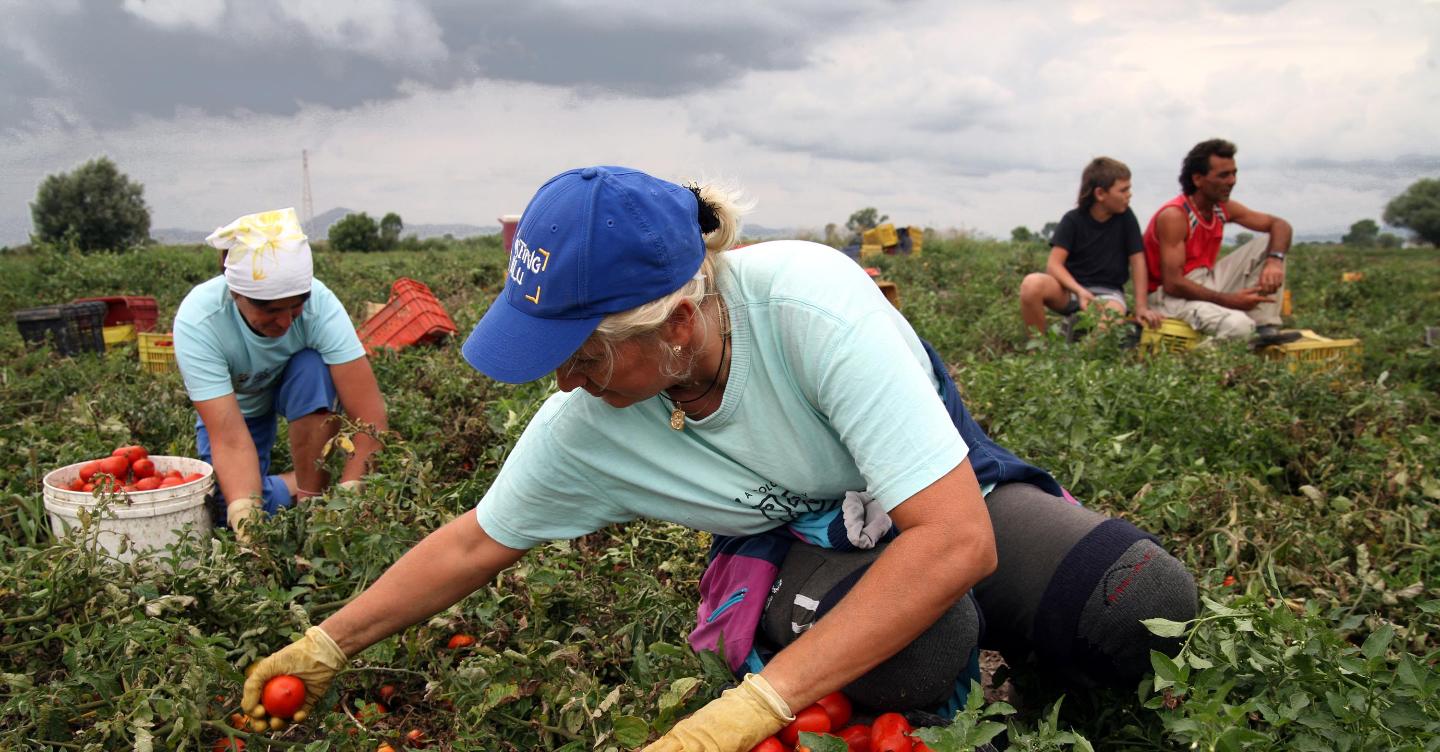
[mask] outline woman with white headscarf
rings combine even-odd
[[[385,405],[364,350],[343,306],[325,284],[313,277],[311,251],[293,208],[246,215],[212,233],[206,242],[222,251],[223,274],[194,287],[182,302],[174,321],[176,359],[189,395],[197,409],[197,443],[201,458],[214,465],[224,511],[223,520],[244,539],[243,522],[260,513],[270,514],[323,492],[332,480],[319,462],[324,444],[338,433],[339,423],[331,418],[339,407],[352,418],[382,433],[388,427]],[[363,432],[355,434],[355,450],[341,472],[340,486],[357,490],[368,460],[379,445],[374,437]],[[294,472],[270,475],[270,457],[277,430],[277,415],[286,417]]]

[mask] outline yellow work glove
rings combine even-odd
[[[234,533],[238,541],[248,544],[250,540],[249,532],[245,528],[253,521],[263,517],[263,512],[260,508],[258,498],[251,496],[228,503],[226,508],[227,522]]]
[[[757,674],[748,674],[740,685],[729,690],[674,726],[668,733],[646,748],[642,752],[747,752],[765,738],[774,734],[794,719],[786,702],[775,692],[766,679]]]
[[[264,719],[265,712],[261,699],[264,686],[269,679],[282,674],[294,675],[304,682],[306,690],[306,700],[291,720],[298,722],[303,721],[312,711],[316,702],[325,694],[334,677],[347,663],[348,659],[331,637],[316,625],[307,630],[304,637],[257,663],[248,671],[240,707],[253,719]]]

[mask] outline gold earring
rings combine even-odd
[[[682,348],[678,345],[674,345],[676,346],[672,346],[672,351],[675,357],[680,357]]]

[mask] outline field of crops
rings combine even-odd
[[[457,344],[382,354],[373,363],[388,405],[392,435],[363,495],[335,494],[264,523],[252,548],[239,548],[228,534],[120,564],[50,534],[39,487],[46,471],[138,442],[155,454],[195,456],[194,415],[177,375],[140,371],[134,352],[69,358],[25,350],[10,317],[15,309],[105,294],[154,295],[165,326],[188,288],[216,273],[214,252],[175,247],[97,256],[41,252],[0,256],[0,697],[0,749],[206,749],[231,734],[249,749],[374,750],[416,729],[430,750],[633,749],[725,688],[727,672],[686,646],[707,537],[665,524],[635,524],[535,550],[491,587],[360,655],[341,676],[315,718],[274,735],[235,733],[226,720],[237,708],[242,670],[343,605],[426,533],[475,503],[553,382],[516,387],[489,382],[462,363]],[[1014,749],[1440,749],[1440,347],[1424,344],[1424,327],[1440,325],[1440,255],[1432,249],[1365,251],[1325,245],[1296,248],[1289,260],[1295,324],[1327,335],[1362,338],[1364,351],[1351,369],[1290,369],[1234,346],[1142,359],[1116,333],[1025,347],[1014,295],[1023,273],[1043,267],[1044,248],[954,239],[929,243],[922,258],[882,258],[884,274],[899,284],[904,312],[949,362],[977,420],[1014,452],[1048,468],[1085,503],[1153,531],[1193,569],[1204,601],[1198,622],[1156,628],[1186,631],[1181,656],[1154,658],[1155,675],[1127,691],[1068,691],[1020,665],[1012,671],[1020,707],[975,705],[951,729],[974,740],[1006,725]],[[504,259],[495,237],[424,253],[316,254],[316,271],[356,316],[402,275],[427,283],[466,332],[502,284]],[[478,638],[470,648],[447,647],[456,633]],[[1341,282],[1344,271],[1364,271],[1360,281]],[[283,432],[276,462],[288,468]]]

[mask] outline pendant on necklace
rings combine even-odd
[[[684,429],[685,421],[685,412],[676,404],[671,412],[669,424],[673,430],[680,431]]]

